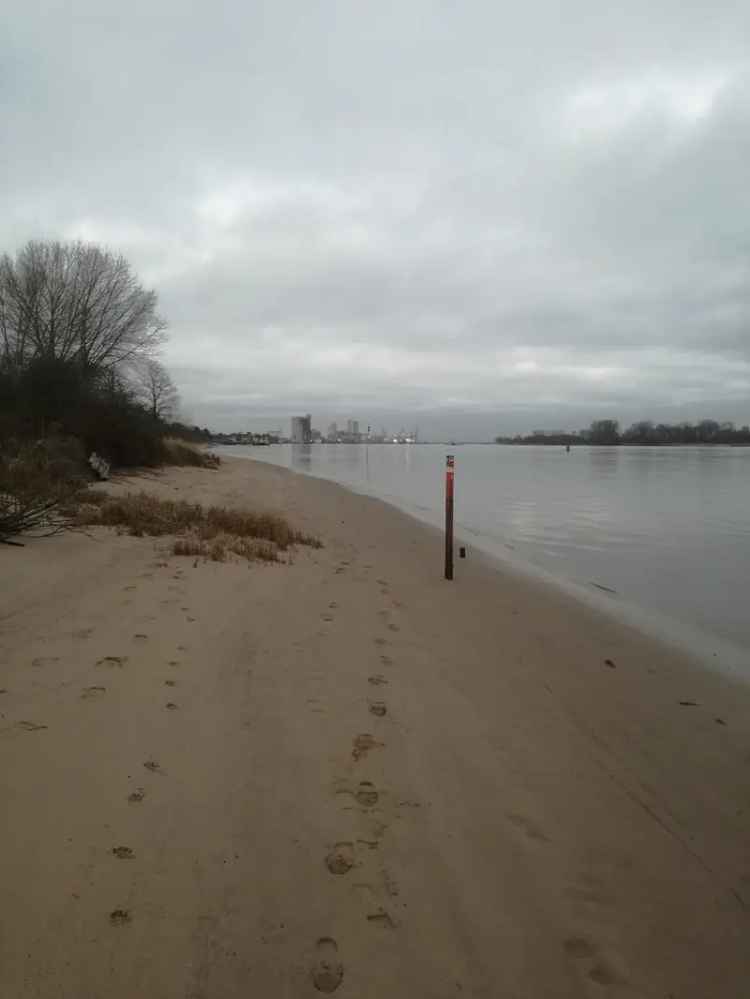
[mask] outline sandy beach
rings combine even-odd
[[[750,690],[558,591],[473,556],[457,562],[454,583],[442,579],[442,537],[377,500],[269,465],[230,458],[218,470],[178,469],[116,481],[108,488],[242,507],[274,509],[323,540],[323,549],[297,548],[288,564],[205,561],[171,555],[167,539],[132,538],[102,528],[0,550],[0,739],[3,821],[0,825],[0,995],[5,999],[289,999],[329,992],[356,999],[626,997],[666,999],[743,999],[750,985]]]

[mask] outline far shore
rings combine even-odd
[[[113,479],[105,489],[283,513],[302,531],[321,537],[324,548],[295,548],[281,564],[175,556],[166,538],[135,538],[100,527],[0,551],[0,732],[6,759],[3,777],[6,810],[0,838],[6,873],[0,911],[0,995],[51,998],[314,996],[322,991],[373,999],[430,996],[616,997],[744,999],[748,978],[750,689],[546,583],[476,557],[459,563],[453,584],[443,580],[440,533],[375,499],[263,462],[225,457],[219,469],[180,468]]]

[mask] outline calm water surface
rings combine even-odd
[[[484,445],[282,445],[263,448],[231,447],[225,453],[267,461],[331,480],[388,501],[433,524],[442,524],[445,453],[456,454],[456,529],[477,548],[528,563],[597,592],[617,591],[611,599],[650,610],[750,650],[748,573],[750,566],[750,449],[717,447],[640,448],[636,447],[577,447],[566,453],[563,448]]]

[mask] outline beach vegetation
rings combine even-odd
[[[210,438],[209,430],[186,426],[177,420],[179,404],[177,390],[157,354],[165,339],[166,323],[158,312],[156,291],[143,287],[125,258],[90,242],[30,241],[14,255],[0,256],[0,453],[5,453],[8,438],[46,439],[52,425],[79,439],[89,454],[95,452],[115,467],[155,466],[169,462],[179,452],[164,446],[164,436],[205,444]]]
[[[250,560],[278,561],[280,552],[285,552],[297,545],[319,548],[322,544],[317,538],[293,527],[286,518],[271,512],[242,510],[160,498],[145,492],[115,495],[100,489],[89,488],[80,492],[68,512],[78,526],[110,526],[136,537],[175,536],[170,550],[177,555],[195,556],[223,562],[231,554]]]
[[[162,438],[164,454],[164,463],[171,465],[205,468],[217,468],[220,463],[220,456],[199,447],[192,443],[178,438]]]
[[[48,537],[59,533],[71,525],[71,516],[64,506],[85,480],[84,467],[79,443],[73,439],[53,439],[26,446],[15,441],[0,457],[0,543],[12,543],[17,536]]]

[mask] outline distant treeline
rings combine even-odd
[[[689,444],[732,445],[750,445],[750,426],[735,427],[734,423],[706,419],[694,424],[687,422],[676,424],[655,423],[647,420],[634,423],[621,433],[617,420],[600,420],[592,422],[589,428],[578,432],[536,431],[528,435],[499,436],[494,439],[497,444],[556,445],[646,445],[655,446]]]

